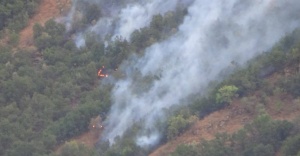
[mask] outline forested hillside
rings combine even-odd
[[[219,96],[223,94],[225,99],[222,103],[232,104],[231,99],[235,99],[235,103],[241,106],[237,113],[248,114],[238,120],[245,124],[245,128],[231,134],[224,132],[217,135],[212,141],[201,140],[199,144],[185,144],[179,145],[175,151],[170,155],[198,155],[204,156],[242,155],[246,156],[251,155],[271,156],[276,155],[299,155],[299,139],[297,139],[299,134],[299,98],[298,89],[294,88],[299,85],[299,29],[283,39],[267,54],[260,56],[249,62],[247,68],[238,71],[220,84],[216,92],[211,95],[213,96],[205,101],[210,101],[209,104],[214,103],[218,103]],[[225,91],[224,87],[228,86],[233,84],[237,89],[238,98],[233,96],[228,101],[228,95],[230,95],[230,88]],[[215,125],[221,129],[228,120],[224,119],[220,121],[222,125]],[[294,118],[289,118],[288,115],[296,113]],[[192,108],[199,107],[196,106],[203,102],[193,104]],[[250,117],[254,117],[253,121],[249,122]],[[271,118],[276,118],[281,120],[275,120]]]
[[[135,92],[134,97],[142,96],[144,90],[149,90],[150,86],[163,77],[162,72],[146,76],[135,68],[128,70],[124,69],[130,60],[142,58],[150,53],[149,47],[165,41],[174,36],[179,32],[186,16],[191,16],[186,6],[177,6],[174,10],[152,16],[149,25],[136,30],[127,38],[120,36],[113,36],[109,34],[101,37],[89,32],[85,37],[85,46],[77,46],[73,37],[106,14],[104,9],[84,1],[80,5],[91,12],[85,12],[71,24],[75,25],[69,31],[65,24],[52,19],[43,24],[36,24],[32,27],[34,47],[26,47],[18,48],[19,40],[19,32],[27,26],[27,22],[35,13],[38,6],[42,0],[5,0],[0,3],[0,149],[0,156],[80,156],[84,155],[127,156],[139,156],[148,155],[160,146],[177,139],[200,120],[212,113],[231,106],[235,100],[254,120],[246,123],[244,128],[232,134],[218,134],[215,139],[208,141],[200,139],[197,143],[183,142],[171,153],[166,153],[175,156],[186,155],[195,156],[222,156],[227,155],[248,156],[252,155],[263,156],[283,155],[282,156],[300,155],[300,120],[273,120],[268,111],[287,111],[286,107],[295,110],[299,110],[300,80],[300,32],[298,28],[283,38],[267,52],[250,60],[244,65],[232,60],[229,66],[220,73],[222,80],[210,81],[205,94],[196,93],[190,94],[188,100],[179,101],[186,104],[164,108],[165,116],[158,116],[167,120],[157,120],[154,125],[162,134],[158,144],[144,148],[136,143],[137,138],[145,126],[145,120],[140,119],[134,122],[131,127],[126,130],[123,135],[114,139],[114,144],[100,136],[99,141],[94,148],[90,148],[78,142],[69,140],[89,130],[90,121],[99,115],[105,121],[114,117],[109,115],[114,101],[112,91],[116,89],[115,83],[129,77],[138,84],[136,88],[126,88]],[[223,46],[223,39],[216,37],[210,37],[219,42],[216,47]],[[99,76],[99,71],[104,73],[107,77]],[[59,146],[61,151],[54,152]],[[162,67],[161,71],[169,68]],[[123,1],[122,6],[127,2]]]
[[[6,27],[13,31],[19,32],[17,31],[19,31],[27,25],[27,22],[30,17],[35,14],[36,9],[40,2],[40,0],[32,0],[28,1],[16,0],[2,0],[0,6],[0,19],[1,21],[0,26],[0,30],[2,30]]]
[[[18,40],[1,46],[0,53],[1,57],[1,86],[0,99],[1,107],[0,111],[1,121],[0,155],[43,155],[51,154],[56,147],[69,139],[82,133],[88,130],[88,126],[91,118],[101,114],[103,119],[110,106],[110,93],[111,85],[101,85],[101,79],[97,75],[98,70],[104,66],[107,73],[116,77],[122,77],[122,74],[115,71],[123,60],[133,53],[140,54],[145,47],[165,38],[173,33],[185,13],[183,9],[179,9],[175,12],[170,12],[164,16],[160,15],[154,16],[150,26],[134,32],[131,38],[131,42],[121,38],[111,42],[105,47],[103,42],[96,39],[95,36],[89,36],[86,48],[77,49],[70,37],[66,36],[66,32],[64,25],[57,23],[53,20],[46,22],[44,26],[37,24],[33,27],[34,33],[34,42],[37,49],[28,48],[22,49],[16,48]],[[10,21],[18,14],[13,12],[11,16],[5,16],[4,21]],[[4,25],[1,30],[8,28],[12,33],[15,29],[8,25]],[[68,148],[76,148],[77,144]],[[160,33],[163,28],[165,33]],[[25,26],[24,24],[18,31]],[[72,151],[76,153],[79,151]]]

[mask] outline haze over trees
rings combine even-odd
[[[88,130],[90,119],[100,114],[103,119],[108,118],[107,114],[110,109],[112,84],[106,83],[97,76],[98,69],[105,67],[107,73],[116,79],[122,79],[125,75],[118,69],[124,60],[133,55],[140,57],[144,55],[146,47],[165,40],[176,33],[187,12],[186,8],[178,8],[165,14],[154,15],[149,26],[134,31],[128,40],[120,36],[111,41],[106,42],[91,34],[86,37],[86,46],[78,48],[64,25],[50,20],[43,26],[38,24],[34,25],[34,43],[37,49],[20,49],[16,47],[18,40],[18,32],[25,27],[28,20],[34,13],[40,0],[5,0],[0,3],[0,39],[5,38],[5,31],[9,30],[11,42],[0,46],[0,155],[7,156],[23,156],[54,155],[69,156],[79,155],[134,156],[148,155],[155,147],[145,149],[136,145],[136,137],[144,123],[140,121],[135,123],[132,128],[126,131],[122,138],[117,138],[111,147],[107,141],[100,142],[92,149],[75,142],[68,142],[63,146],[60,154],[52,153],[55,149],[73,137],[77,136]],[[258,90],[263,90],[266,96],[275,95],[279,92],[292,95],[294,99],[298,99],[300,94],[299,90],[300,78],[299,69],[300,47],[300,33],[298,29],[280,41],[268,52],[248,62],[245,68],[239,68],[233,75],[227,76],[224,82],[212,82],[207,96],[193,95],[190,105],[169,110],[172,115],[164,123],[157,123],[157,128],[164,133],[160,145],[179,136],[195,122],[212,112],[228,106],[234,98],[246,97]],[[265,114],[260,114],[254,121],[235,134],[222,134],[217,136],[215,140],[205,141],[198,145],[181,145],[171,154],[175,156],[184,155],[214,156],[233,155],[258,155],[271,156],[280,151],[283,155],[299,155],[300,139],[299,122],[275,121]],[[86,27],[95,18],[101,18],[101,9],[91,5],[87,5],[87,13],[74,29]],[[273,73],[283,73],[286,68],[292,69],[293,74],[286,77],[282,77],[276,82],[276,86],[270,84],[265,79]],[[160,79],[159,75],[141,80],[139,89],[147,89],[153,80]],[[133,72],[131,74],[141,74]]]
[[[1,118],[0,123],[0,155],[16,156],[19,155],[46,155],[51,154],[55,147],[67,140],[88,130],[88,125],[91,118],[100,114],[104,114],[109,110],[110,104],[110,85],[105,85],[100,88],[100,81],[97,75],[98,70],[103,66],[109,71],[109,74],[117,74],[117,72],[113,72],[127,56],[134,52],[140,53],[144,46],[138,47],[138,44],[119,38],[109,43],[105,48],[104,43],[91,36],[87,40],[87,47],[78,49],[70,38],[66,37],[65,29],[64,25],[57,23],[53,20],[49,20],[44,26],[37,24],[33,27],[34,33],[34,43],[38,50],[26,49],[14,49],[15,44],[11,44],[1,45],[0,50],[0,78],[0,86],[1,90],[0,95],[0,114]],[[9,23],[14,21],[16,16],[20,15],[16,12],[12,12],[9,16],[1,12],[2,18],[5,23],[1,26],[2,33],[6,28],[17,32],[23,28],[26,24],[17,29],[11,27]],[[75,142],[65,145],[62,155],[70,155],[78,150],[82,152],[87,149],[82,145],[77,145]],[[151,44],[146,36],[146,32],[151,31],[160,31],[153,25],[137,31],[135,36],[144,36],[145,40],[138,41],[143,45]],[[171,34],[171,25],[167,25],[163,27],[168,30],[151,38],[153,43]],[[5,1],[5,3],[1,4],[1,8],[7,9],[15,4],[25,5],[23,1]],[[166,17],[157,14],[160,18],[151,23],[164,21],[175,19],[174,13],[170,12]],[[181,21],[176,21],[178,25]]]

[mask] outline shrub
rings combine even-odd
[[[238,88],[236,86],[232,85],[228,85],[221,87],[218,91],[216,95],[216,102],[219,103],[224,103],[228,104],[231,103],[232,99],[238,90]]]

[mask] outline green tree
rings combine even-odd
[[[299,135],[289,137],[283,144],[282,150],[284,155],[285,156],[289,156],[298,155],[296,154],[300,152],[300,134],[297,134]]]
[[[10,156],[31,156],[35,155],[35,154],[37,151],[36,147],[31,143],[25,142],[15,142],[12,148],[12,149],[9,150],[7,155]]]
[[[65,41],[64,35],[65,29],[64,25],[57,23],[52,19],[45,23],[45,27],[43,29],[40,25],[36,24],[33,29],[34,31],[34,38],[35,43],[39,50],[44,50],[42,49],[50,48],[56,46],[63,46],[66,40]]]
[[[60,152],[59,156],[96,156],[96,152],[94,150],[90,149],[84,145],[76,142],[74,141],[70,141],[72,142],[68,142],[62,147],[61,154]]]
[[[189,124],[188,120],[184,119],[182,115],[178,115],[178,116],[171,117],[168,122],[167,137],[169,140],[173,139],[179,135],[181,133],[187,128]]]
[[[238,88],[236,86],[232,85],[228,85],[221,87],[218,91],[216,95],[216,99],[217,103],[231,103],[232,99],[238,90]]]
[[[267,145],[261,144],[257,144],[259,145],[255,145],[253,148],[249,147],[248,148],[243,154],[245,156],[274,156],[275,154],[275,152],[273,146],[269,144]]]
[[[220,134],[215,137],[217,138],[211,141],[203,141],[203,142],[199,148],[198,154],[201,156],[230,156],[234,155],[233,151],[227,144],[226,146],[226,142],[229,142],[229,136],[225,134]]]
[[[28,1],[18,0],[3,0],[5,1],[1,1],[0,8],[0,31],[4,29],[5,27],[11,30],[17,31],[17,32],[21,30],[24,26],[26,26],[29,16],[32,16],[34,13],[37,6],[37,2],[38,4],[40,0],[32,0]]]
[[[197,147],[188,145],[182,144],[178,146],[175,151],[171,153],[171,156],[196,156],[197,154],[196,148]]]
[[[279,148],[281,142],[285,140],[289,135],[292,129],[293,125],[287,121],[273,121],[268,115],[264,114],[262,114],[255,119],[252,124],[244,126],[248,134],[249,142],[250,140],[257,143],[267,144],[271,144],[274,148]]]

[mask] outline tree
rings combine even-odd
[[[221,87],[218,91],[216,95],[216,99],[217,103],[231,103],[232,99],[238,90],[238,88],[236,86],[232,85],[228,85]]]
[[[259,116],[249,125],[246,125],[245,128],[248,134],[249,142],[250,140],[256,143],[268,144],[272,145],[275,149],[279,147],[282,141],[284,141],[289,135],[291,131],[293,126],[290,122],[286,121],[273,121],[270,116],[269,117],[267,114],[263,114]]]
[[[275,152],[273,146],[269,144],[266,145],[262,144],[257,144],[259,145],[255,145],[253,148],[247,147],[249,148],[246,152],[245,151],[243,155],[246,156],[274,156]]]
[[[2,0],[0,6],[0,31],[4,29],[5,27],[11,30],[17,31],[17,32],[21,30],[24,26],[26,26],[29,16],[32,16],[35,11],[36,6],[37,8],[37,3],[41,0],[32,0],[28,1],[18,0]]]
[[[178,116],[171,117],[168,122],[167,138],[170,140],[175,138],[177,136],[182,132],[183,132],[183,130],[187,128],[189,123],[188,120],[184,119],[182,115],[178,115]]]
[[[226,142],[230,142],[229,141],[230,136],[225,134],[220,134],[216,136],[216,139],[210,141],[206,141],[204,140],[199,148],[200,148],[200,151],[198,151],[199,155],[202,156],[230,156],[234,155],[233,151],[234,150],[227,145],[226,146]]]
[[[90,149],[84,145],[76,142],[74,141],[70,141],[72,142],[67,142],[62,148],[61,154],[58,155],[61,156],[96,156],[96,152],[94,150]]]
[[[33,27],[33,31],[34,35],[33,33],[34,40],[35,39],[40,36],[41,36],[44,30],[44,26],[43,28],[40,24],[36,23]]]
[[[178,146],[175,151],[171,153],[171,156],[193,156],[197,155],[196,147],[183,144],[182,144]]]
[[[25,142],[16,142],[15,144],[14,142],[13,148],[10,150],[9,150],[7,155],[10,156],[33,156],[37,151],[36,147],[31,143]]]
[[[57,46],[61,46],[65,43],[65,39],[64,35],[65,29],[64,25],[57,23],[52,19],[45,23],[45,27],[42,27],[39,25],[38,24],[34,26],[34,37],[36,46],[41,50],[52,47]]]
[[[297,134],[299,135],[289,137],[283,144],[282,150],[284,155],[288,156],[297,155],[297,153],[300,153],[300,134]]]

